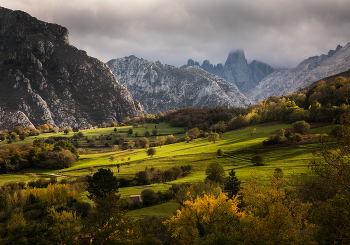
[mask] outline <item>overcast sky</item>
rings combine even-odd
[[[255,59],[265,62],[275,67],[294,67],[305,58],[326,53],[331,49],[335,49],[338,44],[345,46],[350,40],[350,0],[344,0],[0,0],[0,6],[15,10],[22,10],[41,20],[62,25],[68,28],[70,34],[69,38],[72,45],[87,51],[89,55],[97,58],[104,62],[116,58],[133,55],[147,59],[177,66],[184,65],[190,57],[201,63],[206,59],[210,60],[212,64],[224,63],[230,50],[243,49],[249,63]]]

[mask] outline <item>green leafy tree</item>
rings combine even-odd
[[[65,149],[71,151],[76,157],[77,160],[79,157],[78,151],[77,150],[71,142],[67,140],[61,140],[57,142],[54,146],[53,151],[61,151],[61,149]]]
[[[326,200],[322,199],[316,203],[318,209],[313,212],[312,216],[316,224],[320,226],[318,234],[322,242],[344,244],[349,243],[350,239],[350,229],[349,225],[350,219],[350,149],[350,118],[345,114],[343,114],[340,119],[341,126],[337,129],[337,133],[328,137],[320,137],[319,149],[314,160],[312,160],[310,168],[312,172],[318,176],[326,184],[318,185],[326,190],[321,192],[325,194],[328,189],[334,190],[332,196]],[[334,142],[329,145],[329,141]]]
[[[155,204],[159,202],[159,197],[157,193],[156,193],[151,189],[146,189],[141,192],[141,198],[144,205],[147,206]]]
[[[123,211],[125,205],[124,201],[120,197],[120,195],[108,194],[102,199],[95,199],[94,201],[96,206],[91,215],[83,220],[83,227],[81,231],[82,236],[79,236],[80,244],[104,245],[102,244],[119,244],[124,245],[131,244],[135,244],[136,237],[137,233],[135,229],[131,220],[125,217],[125,211]]]
[[[88,185],[87,190],[89,193],[88,198],[95,201],[97,199],[103,199],[107,197],[109,195],[113,195],[117,193],[118,193],[118,182],[117,178],[113,175],[113,172],[109,169],[101,168],[91,177],[92,176],[87,176],[87,181]]]
[[[263,165],[264,159],[265,158],[261,155],[257,155],[253,156],[251,160],[252,162],[255,166],[259,166]]]
[[[214,143],[219,140],[220,137],[218,133],[212,132],[208,135],[208,140],[209,142],[213,141],[213,143]]]
[[[157,129],[153,129],[152,132],[153,135],[156,136],[158,132],[157,133]]]
[[[147,151],[147,155],[153,157],[153,155],[157,154],[156,153],[156,149],[152,147],[150,147]]]
[[[210,163],[206,170],[206,176],[207,174],[206,180],[209,180],[217,183],[222,184],[224,183],[226,174],[225,173],[224,168],[219,164],[215,162],[211,163]]]
[[[146,138],[144,137],[138,140],[139,144],[142,148],[145,148],[146,145],[149,145],[149,140]]]
[[[226,180],[225,183],[224,190],[228,192],[228,198],[232,199],[233,197],[233,196],[237,195],[241,188],[241,182],[236,176],[236,174],[234,170],[232,169],[229,173],[229,175]]]

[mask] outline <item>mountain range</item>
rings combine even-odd
[[[224,65],[220,63],[216,65],[212,65],[209,60],[204,60],[201,66],[199,63],[189,59],[186,65],[179,67],[183,69],[195,65],[200,67],[207,72],[212,73],[219,76],[223,78],[227,81],[237,86],[240,91],[245,94],[249,90],[255,87],[259,84],[261,80],[273,72],[274,70],[271,66],[265,63],[255,60],[248,64],[243,50],[235,50],[237,51],[230,52],[226,61]]]
[[[70,44],[68,36],[68,30],[64,27],[54,24],[47,23],[39,20],[22,11],[14,11],[1,7],[0,12],[0,82],[1,86],[0,95],[0,129],[11,128],[18,125],[27,126],[37,126],[48,123],[56,127],[69,126],[83,126],[89,123],[96,124],[104,122],[121,121],[127,116],[132,117],[143,113],[141,106],[138,101],[132,100],[126,88],[118,83],[115,77],[105,63],[87,55],[85,51],[79,50]]]
[[[195,107],[200,107],[230,106],[243,107],[248,106],[250,102],[239,90],[235,85],[226,81],[220,77],[205,71],[197,66],[193,66],[183,69],[138,58],[134,56],[129,57],[114,59],[107,62],[108,66],[121,84],[125,86],[130,92],[133,98],[137,98],[147,112],[154,114],[158,113],[190,106]]]
[[[350,69],[350,42],[344,47],[338,45],[335,50],[331,50],[326,54],[310,57],[302,61],[296,68],[288,69],[281,69],[274,72],[269,75],[262,80],[257,87],[252,89],[244,94],[251,100],[257,102],[272,95],[279,96],[290,93],[302,88],[306,87],[314,82],[326,77],[343,72]]]

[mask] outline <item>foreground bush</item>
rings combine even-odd
[[[296,134],[297,133],[303,134],[309,131],[310,129],[310,124],[304,121],[298,121],[294,123],[293,124],[293,130]]]

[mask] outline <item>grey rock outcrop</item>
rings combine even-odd
[[[323,54],[319,56],[314,56],[304,60],[295,68],[289,69],[279,69],[263,79],[257,87],[252,89],[245,94],[250,99],[255,102],[273,95],[279,96],[293,92],[305,87],[320,79],[348,70],[350,67],[350,45],[349,43],[344,47],[339,46],[334,50],[330,50],[327,55]]]
[[[244,94],[251,89],[257,86],[262,80],[264,78],[273,72],[274,70],[271,66],[265,63],[255,60],[248,64],[243,50],[238,50],[229,53],[228,57],[224,65],[220,63],[217,65],[213,65],[207,60],[203,61],[201,68],[208,72],[219,76],[223,78],[227,81],[237,86]],[[189,59],[186,65],[179,67],[184,69],[194,65],[199,64],[191,59]]]
[[[70,44],[68,37],[68,30],[64,27],[54,24],[46,23],[37,19],[22,11],[14,11],[4,8],[0,8],[0,87],[0,129],[11,128],[17,124],[23,126],[32,125],[36,126],[47,123],[57,127],[66,126],[82,126],[88,123],[94,124],[113,121],[121,121],[127,116],[131,117],[139,115],[142,111],[140,104],[132,100],[126,88],[119,84],[107,65],[95,58],[88,56],[85,51],[79,50]]]
[[[197,66],[191,66],[185,69],[180,69],[174,66],[159,64],[147,60],[118,58],[108,61],[107,64],[115,75],[119,82],[129,90],[133,97],[138,99],[146,111],[153,114],[170,110],[182,108],[190,106],[195,107],[235,106],[242,107],[249,105],[250,101],[238,90],[236,86],[213,74],[207,72]]]

